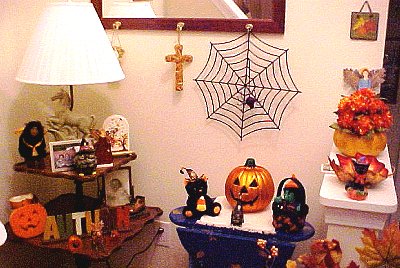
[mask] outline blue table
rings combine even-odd
[[[279,255],[275,259],[272,267],[279,268],[285,267],[286,262],[292,255],[295,248],[295,242],[303,241],[310,238],[314,235],[315,231],[312,225],[306,223],[304,229],[295,233],[287,233],[278,231],[276,234],[262,234],[235,229],[209,226],[201,224],[196,224],[197,219],[187,219],[182,214],[183,206],[170,211],[169,217],[172,222],[177,225],[177,233],[184,248],[189,254],[189,266],[192,268],[199,267],[226,268],[236,264],[243,268],[249,268],[266,267],[266,257],[262,250],[257,245],[257,240],[262,239],[267,241],[267,249],[273,245],[279,248]]]

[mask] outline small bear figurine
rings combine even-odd
[[[22,133],[19,138],[19,147],[18,147],[20,155],[24,158],[26,162],[28,167],[36,168],[39,167],[44,167],[44,159],[46,155],[46,145],[44,135],[44,128],[40,121],[29,121],[26,125]]]
[[[179,173],[184,174],[185,169],[189,177],[185,179],[185,188],[187,192],[188,196],[187,200],[186,205],[183,210],[183,215],[187,218],[199,218],[203,215],[218,216],[221,210],[221,205],[218,203],[213,201],[207,194],[207,189],[208,187],[207,182],[207,178],[204,174],[199,177],[197,175],[192,169],[181,168]]]

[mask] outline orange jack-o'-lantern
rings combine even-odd
[[[83,248],[83,244],[82,240],[79,236],[75,235],[70,235],[68,239],[68,249],[72,252],[76,252],[82,249]]]
[[[260,166],[256,166],[254,158],[248,158],[244,166],[237,167],[231,171],[227,178],[225,185],[225,195],[229,203],[234,208],[238,200],[242,202],[243,212],[255,212],[263,210],[268,206],[272,199],[274,194],[274,184],[270,173],[264,168]]]
[[[38,204],[31,204],[13,210],[11,213],[9,222],[13,232],[17,236],[23,238],[31,238],[39,235],[44,232],[47,215],[46,209],[42,205]]]

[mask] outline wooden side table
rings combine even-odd
[[[49,155],[45,159],[45,164],[44,168],[29,168],[25,162],[14,164],[14,170],[18,172],[33,174],[55,178],[61,178],[74,181],[76,187],[75,194],[64,194],[52,200],[45,205],[47,211],[49,215],[56,215],[69,213],[79,211],[84,211],[97,209],[104,203],[105,197],[105,179],[106,175],[114,171],[124,169],[128,171],[131,195],[134,195],[132,181],[131,166],[124,166],[138,157],[135,153],[132,153],[124,155],[114,156],[113,166],[109,167],[97,168],[95,174],[87,176],[80,176],[76,171],[56,172],[52,172]],[[113,239],[109,236],[105,236],[105,248],[101,251],[91,249],[91,237],[83,237],[84,246],[81,251],[74,253],[75,260],[78,267],[88,267],[92,261],[106,261],[107,263],[110,256],[115,250],[121,247],[124,242],[132,238],[141,231],[144,225],[152,221],[163,213],[161,209],[157,207],[146,207],[146,210],[133,220],[131,220],[130,230],[126,232],[121,232],[118,239]],[[68,250],[66,241],[50,243],[43,243],[41,236],[29,239],[18,239],[34,246],[61,250],[66,251]],[[89,197],[83,195],[83,183],[97,181],[98,187],[98,198],[96,199]]]
[[[358,260],[359,256],[354,247],[362,245],[361,238],[363,229],[366,228],[377,230],[382,230],[390,216],[390,214],[396,212],[397,208],[397,197],[393,180],[393,176],[390,176],[385,180],[368,190],[368,197],[362,201],[356,201],[347,197],[345,189],[345,184],[338,179],[334,173],[330,174],[324,174],[323,181],[320,190],[320,203],[325,206],[325,222],[328,226],[327,237],[331,239],[335,239],[340,242],[343,253],[342,264],[347,265],[352,260]],[[384,163],[390,174],[393,174],[387,147],[377,158],[379,161]],[[336,147],[333,147],[329,157],[339,163],[335,155],[339,152]]]

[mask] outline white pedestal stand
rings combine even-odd
[[[361,238],[363,229],[366,228],[378,230],[382,230],[391,213],[397,212],[397,198],[393,179],[392,175],[374,187],[368,190],[368,196],[366,200],[360,201],[353,200],[347,197],[345,189],[345,184],[338,179],[334,173],[325,173],[320,191],[320,203],[326,207],[325,218],[325,223],[328,225],[327,238],[331,239],[335,239],[339,241],[343,252],[343,257],[341,263],[341,267],[346,267],[352,259],[358,264],[362,264],[359,260],[359,255],[354,248],[357,246],[362,246]],[[377,158],[379,161],[384,163],[390,174],[392,173],[387,147]],[[338,151],[335,146],[331,152],[330,157],[338,164],[336,154]]]

